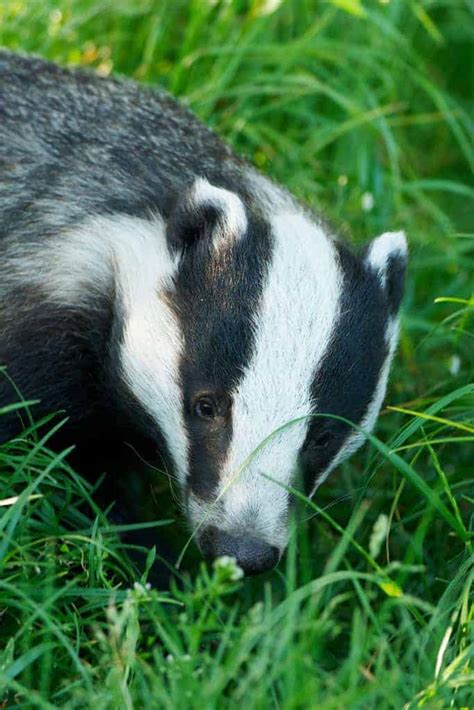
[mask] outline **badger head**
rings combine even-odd
[[[362,443],[364,435],[339,419],[312,415],[336,415],[356,424],[365,431],[372,430],[384,396],[390,364],[398,336],[397,314],[401,300],[406,259],[406,243],[403,233],[386,233],[373,240],[362,254],[357,256],[293,203],[284,203],[268,215],[248,209],[238,195],[199,178],[178,200],[165,228],[160,254],[141,267],[128,291],[135,294],[127,307],[121,357],[123,375],[135,396],[151,414],[165,440],[182,493],[187,514],[199,546],[207,557],[230,554],[247,573],[261,572],[276,564],[287,542],[288,518],[296,469],[302,470],[305,492],[310,496],[331,470]]]

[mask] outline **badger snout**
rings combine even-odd
[[[211,560],[221,556],[229,556],[235,558],[237,563],[248,576],[262,573],[271,569],[278,563],[280,555],[279,549],[262,540],[246,536],[236,537],[214,526],[208,526],[201,534],[199,538],[199,545],[205,557]]]

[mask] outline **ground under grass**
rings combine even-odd
[[[155,550],[129,558],[118,535],[122,532],[95,503],[90,485],[69,467],[67,453],[53,454],[34,429],[0,449],[0,706],[48,708],[284,708],[472,708],[474,674],[472,668],[472,505],[474,497],[473,270],[472,211],[472,83],[474,10],[469,0],[326,0],[249,1],[69,0],[4,0],[0,8],[0,43],[12,48],[36,52],[60,62],[89,65],[104,74],[118,72],[151,84],[160,83],[184,100],[240,152],[331,219],[347,238],[358,244],[383,231],[402,228],[407,231],[411,254],[400,346],[387,400],[374,440],[330,478],[312,502],[303,501],[287,555],[277,571],[253,580],[241,579],[231,564],[205,569],[190,545],[171,584],[148,585]],[[148,517],[148,535],[169,542],[177,558],[189,539],[163,475],[155,473],[152,481],[157,507]],[[49,430],[61,425],[60,414],[50,418]]]

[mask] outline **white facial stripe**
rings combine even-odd
[[[221,234],[216,235],[220,238],[239,238],[246,232],[247,226],[247,219],[243,203],[237,195],[225,189],[216,187],[212,185],[206,180],[202,178],[198,178],[195,182],[192,189],[192,199],[196,204],[207,203],[213,205],[222,212],[224,226]],[[219,240],[216,240],[215,246],[219,246]]]
[[[336,251],[331,241],[318,226],[313,224],[301,214],[289,212],[277,215],[271,222],[275,245],[259,311],[255,317],[255,344],[252,358],[233,399],[233,437],[222,476],[222,502],[228,527],[237,526],[253,512],[253,518],[260,534],[273,540],[286,525],[287,494],[284,488],[260,476],[261,472],[286,485],[290,485],[297,455],[305,439],[309,420],[292,425],[269,441],[245,470],[238,472],[246,459],[262,441],[278,428],[288,422],[311,413],[311,386],[315,371],[328,346],[337,317],[342,277],[337,264]]]
[[[121,299],[124,312],[124,340],[121,358],[123,376],[131,390],[161,429],[174,460],[178,477],[183,484],[186,478],[188,444],[182,414],[181,393],[179,383],[179,364],[182,347],[182,337],[175,314],[163,297],[163,292],[173,286],[173,279],[178,267],[177,257],[171,255],[166,244],[164,223],[159,217],[151,221],[124,216],[94,218],[79,228],[61,236],[61,240],[51,240],[35,255],[30,255],[28,265],[23,258],[18,260],[18,266],[36,276],[38,285],[49,290],[50,299],[71,307],[93,306],[94,297],[107,292],[107,288],[114,282]]]
[[[128,257],[123,266],[119,281],[126,313],[122,362],[122,371],[130,388],[161,428],[174,462],[176,474],[183,486],[186,479],[188,466],[188,442],[182,414],[182,397],[179,376],[179,366],[183,347],[182,334],[175,314],[163,296],[164,292],[173,288],[173,278],[177,271],[177,262],[167,249],[162,226],[161,239],[157,239],[157,235],[143,234],[144,239],[137,251],[138,259],[134,266]]]

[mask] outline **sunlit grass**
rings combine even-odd
[[[119,73],[153,85],[159,83],[178,95],[241,153],[328,217],[346,238],[358,244],[386,230],[405,229],[410,245],[410,263],[399,352],[376,436],[308,501],[299,494],[298,515],[286,557],[276,571],[258,579],[242,580],[231,563],[208,570],[201,564],[169,495],[167,478],[155,474],[152,491],[159,504],[141,526],[156,537],[157,548],[137,557],[134,543],[118,538],[138,526],[115,523],[97,504],[94,489],[69,466],[66,452],[53,453],[47,444],[62,415],[52,415],[39,432],[31,420],[24,436],[0,448],[0,701],[7,707],[136,708],[247,707],[258,708],[463,708],[472,706],[472,534],[474,439],[473,331],[472,126],[467,85],[474,25],[471,5],[448,0],[220,1],[4,0],[0,7],[0,43],[65,63],[86,65],[102,74]],[[182,562],[171,585],[147,586],[163,538]]]

